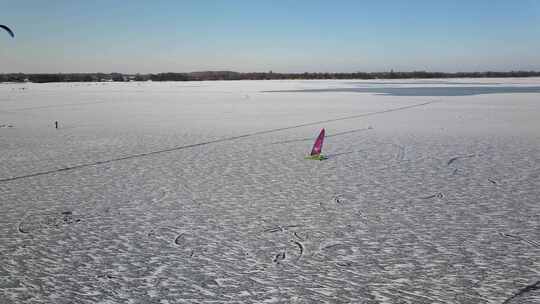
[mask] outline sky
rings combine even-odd
[[[128,1],[0,0],[0,23],[11,27],[17,36],[13,39],[4,32],[0,32],[0,73],[22,72],[31,73],[109,72],[138,73],[181,72],[212,70],[295,72],[351,72],[408,71],[417,70],[451,72],[470,71],[540,70],[540,0],[476,0],[460,1],[411,0],[407,1],[317,0],[244,0],[186,1],[178,0]]]

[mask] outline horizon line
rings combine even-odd
[[[137,72],[133,73],[113,71],[109,72],[29,72],[2,72],[0,75],[17,74],[48,74],[52,75],[65,74],[112,74],[135,75],[168,74],[166,73],[177,74],[210,73],[225,73],[248,74],[292,74],[296,75],[309,74],[384,74],[415,73],[438,74],[445,74],[449,75],[454,74],[467,74],[490,73],[540,73],[540,70],[526,70],[522,69],[520,70],[490,70],[468,71],[458,71],[454,72],[444,71],[410,70],[371,71],[363,71],[345,72],[335,71],[331,72],[327,71],[310,72],[306,71],[300,72],[277,72],[272,70],[264,71],[259,71],[241,72],[233,70],[197,70],[186,72],[172,71],[150,72]]]

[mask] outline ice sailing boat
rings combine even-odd
[[[311,151],[310,155],[305,157],[306,159],[317,160],[323,160],[328,158],[328,157],[322,154],[322,150],[325,134],[325,129],[323,128],[320,132],[315,142]]]

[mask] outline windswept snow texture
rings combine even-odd
[[[412,303],[540,303],[540,92],[540,79],[530,79],[366,81],[281,81],[120,83],[0,84],[0,303]],[[320,128],[326,128],[325,161],[304,160]],[[475,87],[490,94],[470,94],[470,87]]]

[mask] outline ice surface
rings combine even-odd
[[[0,254],[0,303],[505,303],[539,303],[540,268],[540,98],[538,77],[529,79],[366,81],[285,81],[11,84],[0,84]],[[327,130],[324,153],[330,157],[326,161],[304,160],[320,128]],[[471,87],[481,87],[480,94],[456,94]],[[408,94],[380,94],[386,90]],[[427,94],[450,91],[454,94]]]

